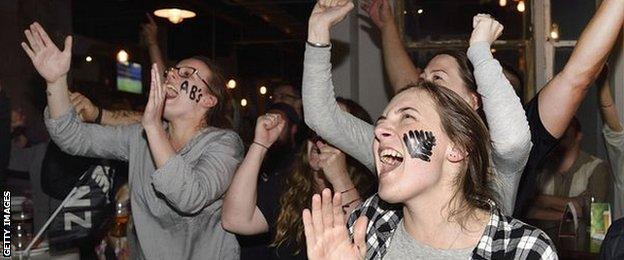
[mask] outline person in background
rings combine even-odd
[[[301,95],[300,91],[296,89],[293,85],[285,83],[281,83],[273,90],[272,97],[272,103],[283,103],[287,104],[291,106],[296,110],[299,117],[303,116]]]
[[[268,254],[251,256],[243,259],[291,259],[307,259],[300,212],[309,205],[311,196],[327,187],[343,194],[347,200],[343,209],[350,213],[361,202],[360,198],[370,195],[375,183],[374,178],[366,168],[334,147],[314,135],[308,135],[308,138],[294,157],[294,163],[288,168],[288,172],[283,172],[281,178],[266,178],[264,166],[269,158],[268,154],[278,142],[290,123],[288,117],[269,109],[269,113],[258,118],[255,138],[227,193],[223,209],[223,224],[225,229],[238,234],[246,235],[268,233],[269,242],[265,248]],[[338,101],[344,110],[363,120],[370,122],[370,117],[363,108],[353,101],[339,98]],[[281,156],[281,161],[289,157]],[[257,190],[248,189],[257,186]]]
[[[11,130],[10,105],[9,100],[5,92],[2,87],[2,83],[0,80],[0,186],[6,187],[5,184],[5,178],[6,180],[5,171],[9,162],[11,147]]]
[[[72,37],[66,37],[64,51],[59,50],[39,23],[35,22],[25,32],[28,44],[22,42],[22,47],[41,76],[46,80],[48,107],[43,114],[51,137],[63,151],[77,155],[129,161],[129,184],[131,188],[132,215],[143,255],[149,259],[235,259],[239,257],[239,248],[234,236],[221,228],[220,222],[222,198],[242,157],[242,143],[237,134],[221,127],[227,124],[222,111],[229,100],[219,68],[208,58],[197,56],[182,60],[173,68],[166,70],[166,81],[162,83],[157,64],[152,67],[149,99],[140,124],[113,127],[96,125],[80,122],[71,104],[67,81],[67,75],[70,68]]]
[[[597,83],[600,85],[599,94],[599,103],[601,116],[604,122],[603,133],[608,154],[612,173],[613,173],[613,192],[614,196],[613,205],[613,219],[618,219],[624,217],[624,129],[618,116],[618,112],[616,108],[616,104],[612,96],[608,76],[608,68],[606,65],[602,74]]]
[[[514,209],[514,216],[520,218],[526,215],[527,203],[536,194],[538,169],[542,166],[547,156],[557,144],[557,140],[562,136],[585,96],[604,65],[610,51],[618,38],[624,19],[624,1],[618,0],[605,0],[597,9],[593,17],[582,33],[568,61],[561,72],[545,85],[538,94],[525,105],[526,114],[530,125],[532,148],[521,179],[516,198]],[[387,0],[373,0],[368,4],[363,5],[373,21],[381,31],[382,39],[384,63],[388,77],[395,91],[409,83],[418,81],[422,71],[414,65],[403,45],[391,8]],[[522,82],[514,80],[510,82]],[[489,123],[490,129],[493,124]],[[514,73],[505,73],[509,75]]]
[[[605,237],[601,245],[600,254],[599,259],[606,260],[615,260],[624,259],[624,218],[619,218],[621,219],[615,221],[609,228]]]
[[[543,168],[540,172],[540,193],[535,199],[526,217],[530,219],[559,221],[563,219],[568,203],[572,203],[579,217],[584,219],[589,224],[591,202],[611,202],[611,175],[608,163],[581,150],[581,141],[583,137],[579,120],[574,117],[555,150],[549,156]]]

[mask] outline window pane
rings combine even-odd
[[[517,3],[512,0],[507,0],[506,7],[501,7],[498,0],[451,0],[447,1],[433,0],[405,0],[405,9],[403,13],[405,21],[404,25],[406,37],[408,41],[432,41],[455,40],[468,40],[472,29],[472,17],[478,13],[487,13],[492,15],[506,27],[500,39],[508,40],[513,39],[522,39],[523,27],[523,15],[529,17],[530,1],[525,1],[525,12],[520,12],[516,9]]]
[[[551,0],[551,22],[559,24],[559,34],[561,40],[577,40],[580,34],[591,18],[595,11],[596,3],[592,0]]]

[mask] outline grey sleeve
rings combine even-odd
[[[372,148],[374,136],[374,127],[368,123],[357,118],[346,112],[341,110],[335,98],[334,88],[332,82],[330,57],[331,55],[330,48],[319,48],[306,45],[304,61],[304,65],[302,89],[302,94],[305,121],[307,125],[319,135],[330,143],[359,161],[372,171],[374,172],[374,160]]]
[[[486,42],[479,42],[470,46],[467,54],[474,67],[474,74],[477,85],[477,91],[481,96],[483,109],[489,126],[489,130],[493,147],[492,160],[495,168],[502,174],[520,174],[527,162],[532,145],[529,124],[520,99],[515,93],[513,87],[503,73],[501,65],[491,54],[490,45]]]
[[[84,123],[78,119],[77,115],[73,107],[70,110],[60,117],[54,119],[50,118],[48,108],[45,109],[44,114],[45,123],[51,138],[63,151],[69,154],[76,155],[109,159],[114,159],[127,161],[129,154],[130,139],[133,133],[139,131],[140,125],[113,126],[105,126],[94,124]]]
[[[195,214],[218,199],[222,197],[229,185],[237,167],[242,159],[243,145],[239,137],[234,132],[228,131],[220,136],[214,137],[214,141],[210,142],[202,151],[201,157],[197,163],[193,165],[185,161],[181,156],[177,154],[169,159],[163,166],[155,171],[152,175],[152,180],[155,190],[163,195],[170,204],[179,211],[188,214]]]

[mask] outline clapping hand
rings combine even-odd
[[[307,255],[310,260],[323,259],[334,259],[338,260],[357,259],[364,259],[366,252],[365,236],[367,221],[366,217],[360,217],[356,222],[354,228],[354,242],[351,241],[344,221],[341,194],[337,192],[333,197],[333,202],[329,188],[322,191],[322,198],[316,193],[312,199],[312,211],[306,208],[303,212],[304,231],[306,237]]]
[[[149,98],[142,119],[142,124],[144,128],[162,128],[162,118],[165,100],[165,92],[163,84],[161,82],[161,78],[158,72],[158,66],[154,63],[151,70],[151,78]]]

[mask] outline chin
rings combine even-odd
[[[390,187],[384,187],[384,185],[380,184],[379,187],[378,194],[381,199],[389,203],[395,204],[404,202],[406,200],[403,198],[401,198],[400,194]]]

